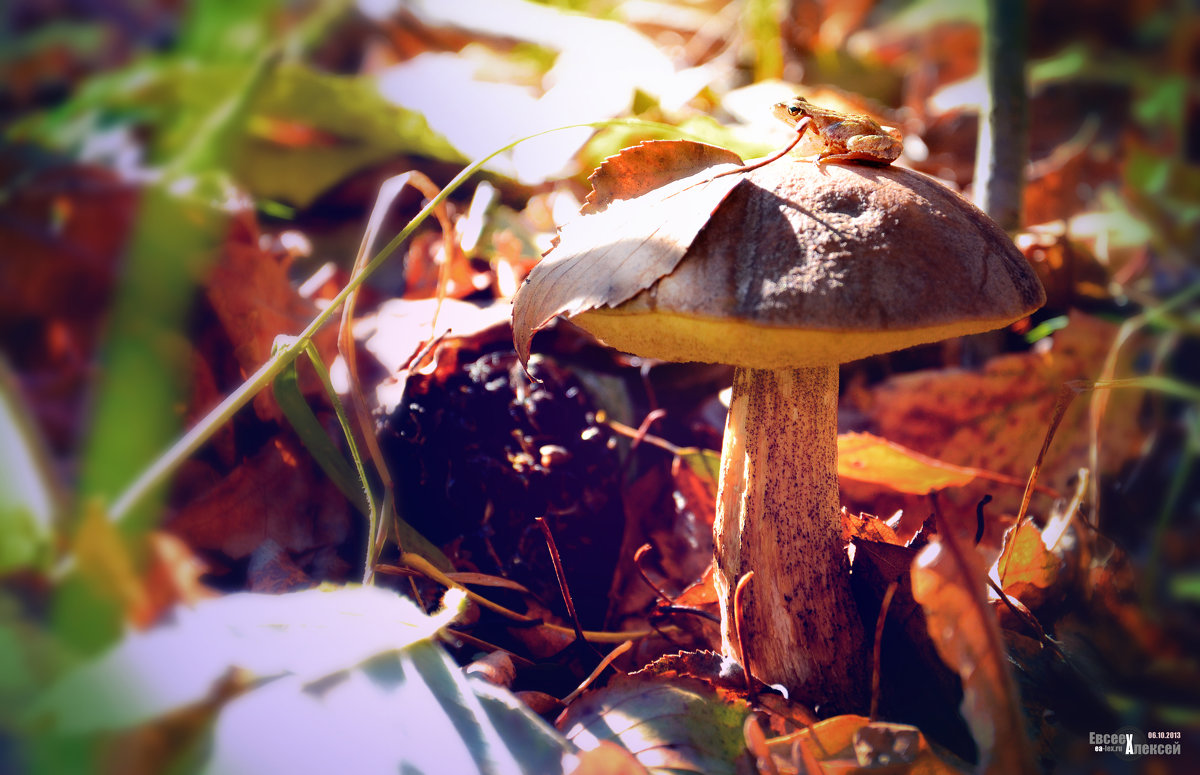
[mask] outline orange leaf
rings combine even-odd
[[[771,739],[767,744],[775,759],[779,772],[820,772],[832,775],[836,773],[887,772],[903,772],[909,775],[953,775],[960,771],[938,757],[928,744],[920,730],[910,725],[879,722],[872,722],[866,717],[848,714],[825,719],[799,732]]]
[[[1028,517],[1006,533],[1003,548],[996,564],[1000,586],[1008,594],[1021,600],[1026,606],[1036,609],[1044,602],[1047,594],[1056,588],[1062,562],[1045,544],[1041,530]]]
[[[618,745],[609,741],[601,741],[596,748],[582,752],[577,757],[578,765],[570,771],[570,775],[648,775],[648,771],[630,752]]]
[[[838,436],[838,476],[842,478],[884,485],[899,492],[924,495],[950,487],[959,487],[970,483],[977,476],[974,470],[941,461],[868,433],[846,433]]]
[[[974,550],[962,547],[951,531],[943,531],[914,560],[911,571],[913,597],[924,609],[930,636],[941,657],[962,679],[964,696],[961,709],[978,747],[981,773],[1038,773],[1020,712],[1020,699],[1008,668],[1004,644],[994,614],[986,602],[984,571]]]

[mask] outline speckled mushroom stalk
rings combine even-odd
[[[853,709],[862,701],[867,684],[863,656],[864,636],[850,590],[848,557],[840,539],[837,457],[838,367],[834,365],[777,370],[737,368],[722,449],[720,482],[714,531],[715,581],[722,610],[722,644],[724,653],[735,655],[763,682],[803,688],[814,697],[835,698],[836,706]],[[744,602],[741,621],[749,654],[740,654],[735,624],[733,592],[740,577],[752,570],[756,572]]]

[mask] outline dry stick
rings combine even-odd
[[[869,719],[872,723],[877,719],[880,690],[881,666],[881,649],[883,632],[886,619],[893,597],[898,587],[898,581],[894,581],[888,586],[882,601],[876,624],[872,663],[873,669],[871,699],[869,714]]]
[[[636,439],[660,448],[677,456],[686,452],[687,450],[652,434],[640,434],[640,430],[624,424],[610,418],[606,418],[601,421],[616,433],[632,439]]]
[[[997,594],[999,598],[1017,618],[1026,623],[1039,637],[1042,644],[1050,649],[1060,658],[1066,658],[1053,640],[1045,631],[1041,624],[1027,607],[1019,606],[1014,602],[1014,598],[1006,593],[989,575],[986,580],[990,588]]]
[[[585,645],[599,656],[603,656],[585,639],[573,602],[565,576],[557,547],[548,523],[544,517],[538,517],[534,519],[544,535],[550,554],[555,574],[560,588],[560,592],[575,633],[577,641]]]
[[[742,617],[742,599],[745,589],[754,576],[754,571],[749,571],[738,580],[734,593],[733,602],[735,619],[734,624],[737,634],[738,648],[744,673],[748,698],[752,698],[756,695],[749,659],[748,645],[744,637],[744,633]]]
[[[456,629],[446,627],[439,630],[439,636],[450,636],[468,643],[478,648],[490,652],[503,652],[518,666],[524,668],[534,667],[536,663],[507,649]]]
[[[662,408],[658,408],[648,413],[643,420],[632,437],[632,441],[630,447],[630,451],[634,450],[646,436],[653,423],[665,416],[667,412]]]
[[[653,550],[652,545],[648,543],[644,544],[635,552],[634,559],[635,566],[644,582],[662,599],[672,606],[675,602],[674,599],[666,594],[651,580],[642,564],[642,560],[645,554]]]

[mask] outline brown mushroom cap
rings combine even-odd
[[[814,163],[788,157],[751,171],[724,200],[673,272],[621,305],[584,312],[571,320],[598,338],[623,352],[673,361],[702,361],[768,369],[835,364],[920,344],[998,328],[1026,316],[1045,303],[1044,291],[1033,271],[1005,233],[973,205],[931,178],[902,168]]]

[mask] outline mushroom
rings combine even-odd
[[[837,469],[838,364],[885,352],[1001,327],[1030,314],[1044,302],[1044,291],[1027,262],[1002,230],[963,198],[930,178],[908,170],[847,164],[818,164],[785,157],[747,172],[719,205],[672,271],[621,304],[576,313],[571,321],[614,348],[648,358],[730,364],[736,367],[723,442],[714,540],[715,578],[721,609],[722,648],[767,684],[781,684],[797,697],[838,710],[862,708],[868,684],[865,633],[851,591],[847,550],[842,540]],[[741,637],[749,654],[740,653],[732,599],[738,579],[751,570],[756,573],[741,601]],[[539,281],[535,272],[523,292]]]

